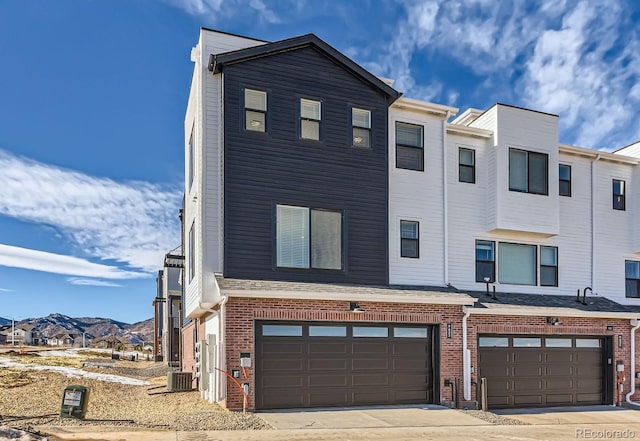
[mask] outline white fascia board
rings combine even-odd
[[[547,316],[564,317],[597,318],[640,319],[640,313],[622,312],[592,311],[586,311],[577,309],[569,308],[535,307],[502,306],[496,307],[489,306],[486,308],[469,308],[464,312],[468,311],[473,315],[487,315],[510,316]]]
[[[348,294],[344,292],[300,292],[296,291],[236,290],[224,290],[223,295],[228,297],[249,298],[285,299],[308,300],[325,300],[369,302],[417,304],[435,304],[471,306],[478,300],[465,294],[445,294],[438,292],[433,292],[433,295],[387,295],[360,293]]]
[[[447,106],[418,100],[404,97],[399,97],[391,106],[391,108],[395,108],[430,113],[445,117],[456,115],[459,109],[454,107]]]
[[[466,126],[454,124],[449,123],[451,124],[447,124],[447,132],[450,133],[464,136],[468,136],[480,138],[485,139],[490,139],[493,135],[493,131],[484,129]]]
[[[623,163],[634,165],[640,164],[640,159],[633,157],[597,150],[563,144],[559,144],[559,152],[562,154],[569,154],[591,158],[597,158],[601,160],[607,160],[612,162]]]
[[[481,115],[485,111],[478,109],[473,108],[469,108],[466,110],[456,118],[452,122],[452,124],[466,126],[470,124]]]

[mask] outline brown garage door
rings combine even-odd
[[[428,327],[371,324],[319,323],[281,323],[257,322],[256,330],[256,408],[262,409],[391,404],[428,403],[433,402],[432,328]]]
[[[603,404],[605,400],[605,376],[604,339],[595,337],[547,336],[480,336],[478,342],[479,378],[487,378],[488,404],[490,408],[523,407],[536,407]]]

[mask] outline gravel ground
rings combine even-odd
[[[202,399],[197,391],[166,393],[166,367],[161,363],[119,361],[114,368],[86,368],[92,371],[128,376],[149,381],[151,386],[134,386],[89,379],[68,378],[58,373],[43,371],[27,371],[4,367],[0,372],[0,425],[32,431],[35,426],[98,425],[107,425],[187,431],[204,430],[246,430],[271,428],[262,419],[253,414],[227,411]],[[85,420],[58,417],[65,386],[79,384],[89,388],[88,406]]]
[[[493,424],[500,425],[528,425],[528,423],[515,419],[500,415],[490,412],[479,410],[463,410],[459,410],[459,411],[479,419]]]

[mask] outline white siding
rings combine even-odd
[[[185,199],[185,244],[188,244],[189,229],[195,219],[196,238],[195,242],[196,254],[194,261],[196,269],[196,276],[186,287],[185,315],[192,316],[201,314],[200,303],[212,300],[210,293],[214,291],[214,273],[221,273],[223,268],[222,181],[222,75],[214,75],[208,71],[209,56],[265,43],[256,40],[203,29],[193,54],[195,58],[194,71],[185,120],[185,187],[187,191]],[[194,131],[194,180],[190,191],[188,179],[189,150],[188,145],[192,127]],[[188,246],[184,254],[188,262]]]
[[[431,114],[398,109],[391,107],[389,116],[389,284],[422,285],[444,285],[444,258],[443,187],[443,142],[442,138],[443,118]],[[396,121],[422,125],[424,129],[424,171],[396,169],[395,132]],[[419,221],[419,258],[400,258],[400,220]]]
[[[640,260],[640,256],[634,253],[634,248],[632,238],[634,234],[633,209],[630,198],[629,189],[633,187],[632,179],[633,173],[632,166],[603,161],[597,161],[595,165],[595,209],[594,226],[595,230],[594,257],[594,291],[611,299],[623,303],[638,304],[639,299],[625,299],[625,260]],[[625,181],[627,186],[626,205],[626,211],[613,210],[612,189],[612,179],[620,179]]]

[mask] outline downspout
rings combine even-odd
[[[226,317],[226,304],[228,300],[228,296],[221,296],[220,309],[219,332],[219,349],[220,353],[219,358],[219,367],[221,370],[226,372],[226,337],[225,333],[226,325],[225,327]],[[219,379],[219,384],[218,397],[216,397],[216,401],[220,402],[224,401],[226,406],[227,384],[227,377],[218,371]]]
[[[595,274],[595,243],[596,237],[595,230],[595,221],[596,217],[595,198],[596,191],[595,184],[595,163],[601,158],[601,154],[597,154],[594,160],[591,164],[591,260],[591,282],[590,287],[595,287],[596,286],[594,274]]]
[[[630,390],[626,396],[626,402],[632,405],[640,406],[640,403],[635,402],[631,401],[631,397],[635,392],[635,378],[636,374],[635,359],[635,335],[636,331],[640,328],[640,319],[631,319],[631,326],[633,326],[630,332],[630,344],[631,348],[630,355]]]
[[[467,320],[471,313],[471,307],[463,307],[464,315],[462,321],[462,326],[463,364],[463,396],[466,402],[471,400],[471,378],[470,351],[468,348],[467,325]]]
[[[450,283],[448,274],[449,270],[448,257],[448,185],[447,178],[448,180],[447,159],[447,122],[451,114],[451,112],[447,110],[442,123],[443,162],[443,257],[444,261],[443,274],[443,284],[448,285]]]

